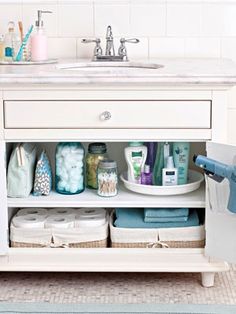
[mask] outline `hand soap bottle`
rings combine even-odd
[[[53,13],[50,11],[46,11],[38,10],[38,19],[35,24],[36,28],[35,33],[32,35],[31,40],[31,60],[36,62],[40,61],[44,61],[48,59],[47,50],[47,37],[44,30],[43,26],[42,15],[44,13]]]

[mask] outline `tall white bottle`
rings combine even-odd
[[[35,24],[36,28],[34,33],[31,37],[31,60],[34,61],[46,61],[48,58],[48,54],[47,37],[43,26],[44,24],[42,18],[42,14],[47,13],[53,13],[50,11],[46,11],[38,10],[38,19]]]

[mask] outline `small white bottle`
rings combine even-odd
[[[178,169],[174,167],[174,165],[173,156],[168,156],[167,159],[166,168],[163,168],[162,171],[162,185],[165,186],[169,186],[178,185]]]
[[[4,41],[4,60],[10,62],[14,61],[14,57],[18,51],[18,50],[20,46],[20,40],[19,36],[15,33],[15,26],[14,22],[10,21],[8,24],[8,33],[5,34]]]
[[[46,61],[48,58],[47,35],[46,37],[45,31],[43,27],[42,14],[45,13],[53,13],[50,11],[46,11],[38,10],[38,19],[35,24],[36,28],[35,32],[34,33],[31,37],[31,60],[37,62],[42,61]]]

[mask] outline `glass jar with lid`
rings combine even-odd
[[[88,147],[88,152],[86,158],[86,184],[88,188],[97,189],[97,170],[99,162],[103,160],[108,158],[106,144],[104,143],[90,143]]]
[[[108,197],[116,196],[118,192],[118,180],[117,169],[117,165],[116,161],[110,160],[102,160],[104,161],[100,161],[98,166],[97,175],[98,188],[97,192],[99,196]]]
[[[56,190],[58,193],[70,195],[71,194],[77,194],[83,192],[85,187],[84,180],[84,149],[81,143],[77,142],[62,142],[57,145],[56,152]]]

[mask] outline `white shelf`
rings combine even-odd
[[[31,195],[27,198],[8,198],[8,207],[104,207],[108,208],[119,207],[176,207],[201,208],[205,208],[205,191],[204,184],[197,190],[187,194],[175,196],[152,196],[139,194],[129,191],[122,186],[120,188],[119,193],[116,197],[106,198],[97,196],[96,191],[87,189],[83,193],[75,195],[62,195],[52,191],[49,196],[41,196],[37,197]]]
[[[206,272],[223,271],[228,270],[228,266],[225,262],[217,261],[212,261],[204,255],[204,249],[193,248],[171,249],[159,249],[135,248],[131,249],[123,248],[115,248],[71,249],[53,248],[55,249],[45,248],[10,248],[8,255],[0,257],[0,271],[63,271],[61,272],[70,271],[83,272],[81,271],[122,272],[126,271],[131,272]]]

